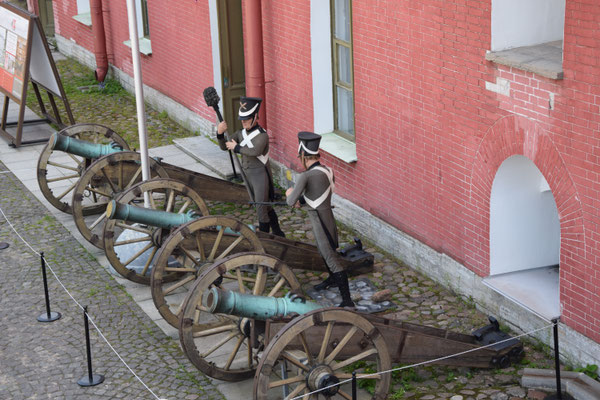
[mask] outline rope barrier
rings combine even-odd
[[[78,307],[82,310],[84,310],[84,308],[69,291],[59,278],[50,264],[47,259],[34,249],[18,232],[1,207],[0,208],[0,212],[18,238],[36,255],[43,258],[47,266],[58,283]],[[141,384],[158,400],[163,400],[152,391],[148,386],[133,370],[109,342],[91,316],[86,312],[89,320],[96,329],[100,336],[124,365]]]
[[[490,347],[525,336],[553,327],[555,323],[543,327],[535,329],[517,336],[483,346],[450,355],[405,366],[399,367],[384,371],[368,374],[364,374],[358,379],[365,379],[397,371],[433,363],[484,349]],[[345,380],[311,392],[293,398],[288,400],[297,400],[328,389],[345,384],[352,381],[352,377]]]

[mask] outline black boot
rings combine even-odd
[[[337,287],[337,283],[331,274],[329,274],[329,276],[322,282],[318,284],[313,286],[313,288],[317,291],[319,291],[327,289],[331,287]]]
[[[259,230],[263,232],[269,233],[269,223],[265,222],[259,222]]]
[[[355,305],[351,298],[349,287],[348,279],[346,271],[339,272],[333,273],[333,277],[336,282],[340,292],[342,298],[342,302],[336,306],[341,307],[355,307]]]
[[[271,228],[272,234],[285,238],[285,234],[284,233],[279,226],[278,217],[276,213],[272,208],[268,213],[268,214],[270,221],[269,223]]]

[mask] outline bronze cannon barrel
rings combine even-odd
[[[184,224],[200,217],[191,210],[185,213],[175,213],[145,208],[116,202],[115,200],[111,200],[107,205],[106,214],[108,219],[117,219],[157,227],[169,229]]]
[[[98,144],[78,139],[74,137],[63,135],[56,132],[51,137],[49,140],[49,144],[52,149],[62,151],[87,158],[95,159],[110,154],[123,151],[123,147],[116,142],[112,142],[109,144]]]
[[[323,308],[323,306],[315,302],[307,301],[300,297],[288,296],[278,298],[274,297],[260,296],[248,294],[243,294],[238,292],[222,290],[215,287],[210,290],[207,295],[205,301],[205,305],[211,313],[219,313],[254,319],[263,320],[279,316],[286,316],[292,314],[303,314],[313,310]]]

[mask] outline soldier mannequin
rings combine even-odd
[[[308,212],[318,249],[326,264],[329,274],[325,281],[315,286],[316,291],[332,287],[338,286],[343,301],[338,307],[355,307],[350,295],[347,273],[343,268],[337,250],[338,244],[337,229],[331,206],[331,199],[334,187],[334,178],[332,170],[320,164],[319,147],[321,136],[311,132],[298,132],[299,144],[299,156],[306,171],[300,175],[294,188],[290,188],[286,191],[287,205],[299,207],[300,203],[308,205]]]
[[[255,202],[269,202],[274,200],[274,190],[269,162],[269,140],[267,132],[258,125],[258,113],[262,99],[242,96],[240,100],[240,106],[238,118],[242,121],[243,129],[235,132],[227,142],[224,134],[227,130],[227,124],[223,121],[217,126],[217,137],[219,145],[222,150],[229,150],[242,155],[241,164],[244,173],[247,186]],[[274,235],[286,237],[280,228],[277,215],[270,205],[256,204],[259,223],[259,230],[268,233],[270,228]]]

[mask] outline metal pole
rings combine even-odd
[[[146,130],[145,106],[143,92],[142,74],[141,70],[139,48],[139,42],[137,30],[137,22],[135,0],[127,0],[127,7],[129,28],[130,40],[131,44],[135,94],[136,99],[138,126],[138,132],[140,144],[140,152],[142,168],[142,181],[150,179]],[[150,208],[150,204],[148,192],[144,192],[144,203],[146,208]]]
[[[557,395],[557,399],[561,400],[562,398],[561,382],[560,371],[559,350],[558,331],[558,319],[554,319],[552,322],[554,323],[553,329],[554,341],[555,359],[555,363]]]
[[[352,400],[356,400],[357,398],[357,388],[356,375],[356,371],[353,371],[352,374]]]
[[[104,375],[94,375],[92,369],[91,349],[89,331],[89,326],[87,310],[87,306],[84,306],[84,320],[86,343],[87,365],[88,371],[88,375],[83,377],[79,379],[77,383],[81,386],[94,386],[99,384],[104,381]]]
[[[47,281],[46,266],[45,261],[44,254],[42,251],[40,255],[41,261],[41,265],[43,280],[45,297],[46,313],[38,316],[37,320],[40,322],[52,322],[61,318],[61,314],[56,312],[51,312],[50,306],[49,293]]]

